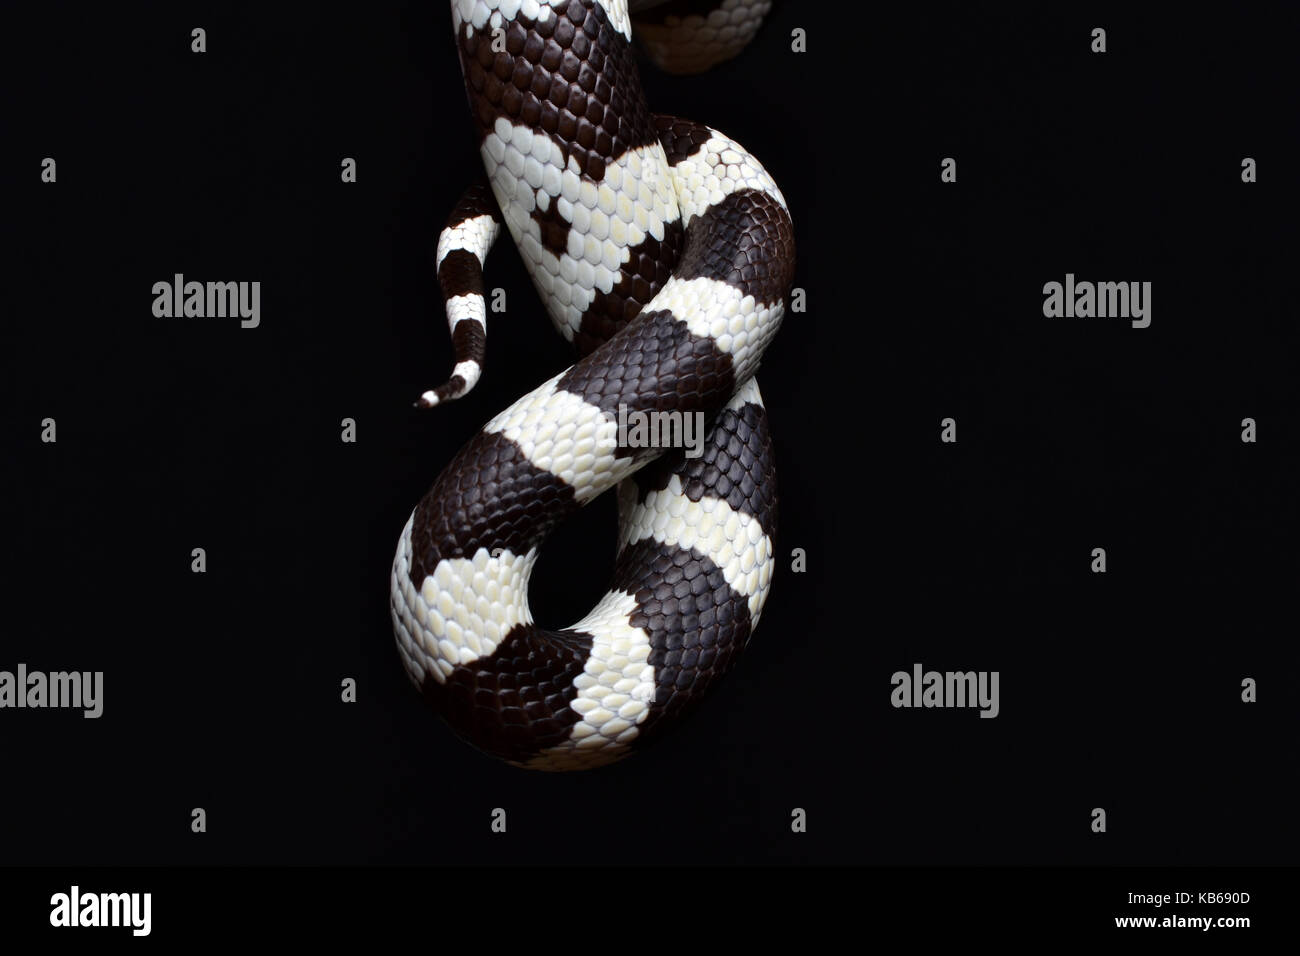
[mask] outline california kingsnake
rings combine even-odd
[[[466,192],[438,240],[438,273],[457,359],[452,378],[420,400],[427,406],[465,394],[480,377],[486,342],[483,264],[504,220],[559,332],[575,346],[580,360],[497,415],[454,457],[413,512],[401,534],[391,575],[391,609],[398,647],[407,672],[436,711],[471,744],[512,764],[544,770],[584,769],[617,760],[677,720],[734,664],[760,618],[773,575],[776,502],[773,450],[754,371],[781,321],[795,263],[792,227],[784,198],[758,161],[724,135],[697,123],[650,113],[638,77],[627,0],[451,0],[456,40],[488,182]],[[533,625],[527,601],[528,578],[544,538],[562,519],[616,484],[619,504],[618,555],[609,591],[582,621],[552,632]],[[708,425],[701,455],[619,444],[619,412],[701,412]],[[717,44],[695,48],[674,66],[688,72],[735,53],[752,35],[770,3],[726,0],[711,19]],[[685,29],[679,16],[660,28],[651,55],[671,61],[673,32]]]

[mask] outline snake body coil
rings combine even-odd
[[[754,372],[782,318],[794,264],[793,230],[782,194],[757,160],[721,133],[693,122],[651,113],[641,91],[626,0],[452,0],[452,20],[487,180],[461,198],[438,242],[438,273],[458,361],[449,381],[421,398],[428,406],[463,395],[480,377],[487,339],[482,265],[504,222],[559,332],[577,348],[578,361],[495,416],[450,462],[405,523],[392,567],[391,607],[398,648],[408,674],[437,712],[471,744],[513,764],[543,770],[584,769],[617,760],[676,721],[733,665],[759,621],[773,574],[776,501],[772,443]],[[583,620],[561,631],[534,625],[527,602],[528,577],[547,533],[582,505],[617,485],[619,509],[618,555],[609,591]],[[702,454],[620,444],[619,421],[639,413],[698,413],[707,421]],[[724,57],[746,43],[769,4],[725,0]],[[681,69],[693,72],[706,59],[694,47]],[[670,38],[685,22],[677,16],[654,35]]]

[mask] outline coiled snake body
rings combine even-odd
[[[404,525],[391,573],[391,608],[398,648],[408,674],[437,712],[469,743],[512,764],[543,770],[585,769],[617,760],[676,722],[734,663],[758,623],[773,578],[776,501],[772,445],[754,371],[782,319],[794,263],[792,226],[782,193],[755,158],[721,133],[697,123],[651,113],[640,90],[627,0],[452,0],[452,19],[487,182],[468,189],[438,242],[438,272],[457,360],[450,380],[421,399],[428,406],[465,394],[480,377],[486,342],[482,265],[504,222],[557,328],[577,348],[578,361],[498,414],[449,463]],[[618,554],[610,589],[588,615],[569,628],[552,632],[533,624],[527,601],[528,577],[547,533],[587,501],[618,486]],[[702,413],[707,424],[701,455],[620,444],[619,417],[640,412]],[[724,58],[745,44],[769,3],[726,0],[716,34]],[[652,55],[671,56],[671,37],[689,21],[671,18],[653,34]],[[698,46],[678,67],[692,72],[708,61]]]

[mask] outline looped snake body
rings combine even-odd
[[[642,94],[626,0],[451,0],[455,37],[486,177],[457,204],[438,242],[438,273],[457,359],[451,378],[420,401],[429,406],[461,396],[478,381],[486,349],[483,260],[505,224],[558,331],[575,346],[579,360],[496,415],[449,463],[414,510],[401,533],[391,577],[391,608],[398,648],[409,677],[456,732],[480,749],[518,766],[547,770],[585,769],[618,760],[674,723],[732,667],[759,621],[772,581],[777,507],[773,447],[754,369],[780,324],[795,264],[792,225],[782,193],[758,161],[730,138],[696,122],[652,113]],[[618,488],[618,555],[608,592],[582,620],[559,631],[534,624],[526,601],[529,575],[546,535],[565,517],[610,488]],[[620,415],[697,412],[707,424],[700,454],[620,443]],[[719,57],[733,54],[752,34],[769,4],[726,0],[721,9],[734,29],[714,31]],[[671,61],[672,41],[691,20],[674,14],[650,32],[652,56]],[[710,58],[697,43],[679,67],[692,72]]]

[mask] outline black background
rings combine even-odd
[[[789,315],[759,374],[778,443],[782,509],[775,591],[740,667],[671,738],[622,764],[584,775],[530,775],[479,756],[428,713],[399,665],[387,610],[389,564],[403,522],[438,471],[489,416],[570,362],[508,241],[488,261],[488,285],[506,288],[508,313],[489,316],[489,367],[469,398],[428,413],[410,407],[452,364],[432,263],[439,228],[477,164],[444,2],[324,7],[174,3],[136,12],[51,5],[7,33],[6,186],[16,211],[4,391],[13,490],[3,500],[8,562],[0,668],[104,670],[105,716],[30,710],[0,712],[7,863],[697,863],[1294,863],[1297,402],[1295,13],[1135,14],[1090,5],[1078,12],[850,14],[785,3],[742,57],[698,79],[643,74],[652,108],[718,126],[756,153],[781,185],[795,219],[807,313]],[[613,555],[614,507],[607,495],[559,531],[544,549],[531,592],[535,618],[558,627],[578,619],[604,590]],[[1001,716],[890,708],[890,675],[913,665],[1001,671]],[[1070,272],[1085,281],[1152,281],[1153,323],[1042,317],[1042,286]],[[179,272],[188,279],[261,281],[263,321],[153,318],[151,286]],[[1109,53],[1088,52],[1092,27],[1108,29]],[[940,444],[939,421],[957,418],[959,444]],[[57,158],[58,184],[39,182],[42,157]],[[1107,548],[1109,573],[1090,574],[1092,548]],[[358,184],[340,183],[341,158],[358,160]],[[491,808],[508,810],[508,834],[490,833]],[[1259,421],[1259,443],[1240,442],[1241,418]],[[1240,182],[1242,157],[1259,161],[1259,183]],[[939,183],[944,156],[958,159],[958,183]],[[44,417],[58,420],[58,444],[39,443]],[[1108,833],[1090,832],[1091,808],[1107,808]],[[808,833],[790,833],[791,808],[808,811]],[[1245,676],[1259,681],[1259,703],[1239,701]],[[207,549],[208,573],[189,572],[193,547]],[[791,574],[788,553],[805,548],[809,572]],[[194,26],[207,29],[208,53],[189,52]],[[190,832],[191,808],[206,808],[208,833]],[[339,441],[343,417],[358,421],[358,443]],[[808,53],[789,51],[794,27],[808,30]],[[339,702],[345,677],[358,680],[359,702]]]

